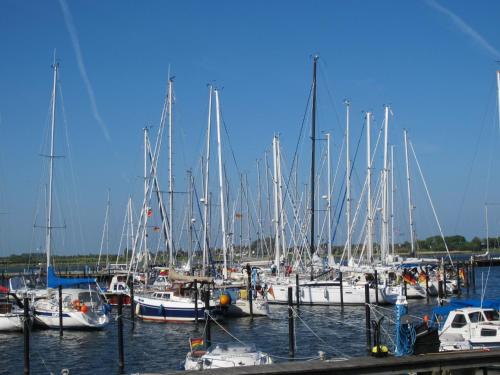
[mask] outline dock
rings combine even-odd
[[[324,374],[347,375],[370,374],[402,374],[427,372],[442,374],[444,370],[462,374],[474,374],[476,370],[482,370],[482,374],[500,374],[500,349],[492,350],[479,350],[464,352],[446,352],[411,356],[378,358],[370,357],[361,357],[344,360],[324,360],[283,362],[267,365],[225,368],[219,369],[203,370],[203,375],[255,375],[259,374],[270,375],[301,374]],[[144,373],[141,375],[199,374],[199,371],[177,371],[173,372],[153,373]]]

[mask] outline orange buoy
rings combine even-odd
[[[84,303],[81,307],[80,311],[85,314],[87,313],[88,309],[88,308]]]
[[[219,298],[219,301],[220,305],[225,306],[230,304],[231,302],[231,297],[227,294],[221,294]]]

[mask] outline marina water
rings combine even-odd
[[[70,374],[101,374],[118,373],[116,309],[113,310],[113,322],[102,331],[64,331],[64,336],[60,339],[58,330],[32,330],[30,344],[31,374],[60,374],[63,369],[68,369]],[[325,351],[327,358],[366,356],[365,325],[365,311],[363,306],[345,306],[343,310],[338,306],[300,306],[299,318],[295,319],[296,333],[296,360],[318,357],[318,351]],[[158,324],[136,320],[133,328],[129,318],[129,309],[124,310],[125,373],[152,372],[160,373],[179,369],[189,349],[188,337],[199,337],[203,335],[204,323]],[[212,323],[212,343],[236,342],[225,330],[244,343],[254,343],[258,349],[274,356],[274,361],[288,361],[288,326],[286,306],[271,305],[271,318],[254,318],[226,319],[218,324]],[[0,333],[0,374],[21,374],[23,370],[23,333]],[[485,284],[488,278],[485,298],[497,298],[500,294],[500,269],[492,266],[488,277],[488,268],[480,267],[476,269],[476,292],[470,287],[469,297],[465,288],[462,289],[462,298],[480,298],[482,278]],[[372,319],[385,315],[381,340],[393,351],[393,336],[394,305],[372,309]],[[424,300],[409,300],[409,314],[420,317],[429,314],[437,299],[430,299],[429,304]]]

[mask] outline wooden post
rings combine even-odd
[[[457,260],[456,267],[456,274],[457,290],[457,294],[459,295],[461,294],[460,277],[460,264]]]
[[[475,268],[475,264],[474,259],[473,257],[471,260],[471,271],[473,291],[475,292],[476,286]]]
[[[375,292],[375,301],[376,305],[379,305],[378,285],[378,273],[376,269],[374,270]]]
[[[204,293],[205,310],[204,310],[206,322],[205,339],[207,350],[211,345],[211,326],[210,309],[209,311],[210,305],[209,306],[210,296],[210,288],[209,284],[206,284],[205,295]]]
[[[288,286],[288,313],[289,343],[289,357],[293,359],[295,352],[295,340],[294,327],[293,304],[293,290],[292,286]]]
[[[467,263],[464,264],[465,268],[465,273],[464,271],[465,278],[464,282],[467,289],[467,294],[469,294],[470,290],[470,279],[469,268],[469,264]]]
[[[405,298],[407,298],[407,283],[403,278],[403,286]]]
[[[247,270],[248,286],[247,293],[248,303],[249,301],[250,315],[251,319],[253,319],[253,297],[251,281],[251,267],[249,266],[248,265]]]
[[[369,285],[367,282],[365,285],[365,308],[366,330],[366,337],[367,349],[368,353],[371,353],[371,325],[370,306],[370,302]]]
[[[426,281],[425,279],[426,291],[426,298],[428,303],[429,301],[429,277],[428,266],[426,266],[425,269],[425,273]]]
[[[194,294],[195,312],[195,323],[198,324],[198,290],[197,279],[195,279],[194,282]]]
[[[443,276],[443,282],[444,280],[443,287],[443,294],[445,298],[447,295],[447,282],[446,267],[446,263],[444,263],[443,266],[443,271],[444,269]]]
[[[119,374],[122,374],[124,371],[124,359],[123,336],[123,316],[122,318],[123,310],[123,294],[118,294],[118,309],[117,324],[118,332],[117,336],[118,340],[118,356]]]
[[[62,285],[59,285],[58,290],[59,302],[59,334],[61,338],[63,335],[63,320],[62,301]]]
[[[135,325],[135,314],[134,295],[134,284],[133,279],[130,283],[129,287],[130,291],[130,306],[131,310],[130,315],[132,322],[132,327],[136,326]]]
[[[343,278],[342,271],[339,271],[339,275],[340,289],[340,300],[341,308],[343,311],[344,306],[343,293]]]
[[[439,299],[442,299],[443,297],[443,281],[441,280],[439,280],[438,285],[438,295]]]
[[[300,296],[299,279],[299,275],[297,272],[296,277],[296,302],[297,310],[299,309],[300,303]]]
[[[24,375],[29,375],[30,373],[30,335],[29,331],[30,329],[29,325],[30,321],[29,308],[29,300],[26,296],[23,301],[24,309],[24,321],[23,325],[24,341]]]

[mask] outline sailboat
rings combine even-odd
[[[292,287],[294,300],[298,295],[301,303],[315,305],[333,305],[341,303],[341,286],[342,288],[343,302],[347,304],[365,304],[365,284],[370,283],[369,295],[371,301],[375,301],[378,293],[378,303],[393,303],[393,299],[388,295],[383,287],[369,282],[365,274],[358,274],[342,280],[314,280],[314,259],[317,258],[315,240],[315,174],[316,110],[317,84],[316,76],[318,56],[313,57],[313,81],[312,85],[311,148],[310,203],[310,221],[309,249],[311,256],[309,279],[306,275],[300,275],[298,293],[295,279],[280,276],[280,269],[277,267],[278,277],[265,277],[264,281],[272,291],[269,303],[286,303],[288,299],[288,288]],[[283,203],[280,199],[280,160],[279,141],[276,136],[273,141],[274,159],[275,164],[274,168],[275,214],[274,220],[276,241],[275,262],[276,266],[281,263],[280,250],[280,240],[284,242],[283,215]],[[347,102],[347,117],[346,136],[349,132],[349,102]],[[350,257],[350,229],[348,229],[348,239],[347,243],[348,257]],[[350,168],[348,156],[347,168],[349,177]],[[348,223],[351,220],[348,214]],[[350,199],[348,195],[348,204]]]
[[[47,288],[45,297],[38,299],[33,306],[35,319],[38,324],[50,328],[58,328],[60,324],[59,316],[62,312],[62,327],[75,329],[82,328],[101,328],[109,324],[109,310],[102,297],[99,293],[91,288],[91,284],[96,284],[96,280],[88,278],[60,278],[56,275],[51,262],[52,238],[52,209],[53,187],[53,174],[55,127],[56,90],[58,75],[58,63],[53,64],[53,78],[51,116],[51,133],[49,163],[49,170],[46,239],[47,273]],[[57,292],[57,288],[62,288],[62,302]],[[87,289],[76,288],[81,284],[85,284]],[[62,307],[60,311],[60,303]]]

